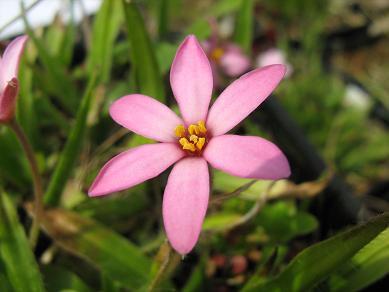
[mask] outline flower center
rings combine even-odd
[[[223,55],[224,55],[224,49],[220,47],[216,47],[216,48],[212,50],[210,57],[214,62],[218,63]]]
[[[183,150],[187,150],[188,152],[193,154],[201,152],[207,142],[207,136],[206,138],[207,130],[204,121],[200,121],[196,124],[190,124],[186,130],[185,125],[178,125],[175,130],[175,135],[179,138],[179,142]]]

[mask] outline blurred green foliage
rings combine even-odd
[[[128,1],[104,0],[96,15],[83,20],[86,24],[82,31],[71,15],[67,23],[59,16],[45,29],[33,30],[24,16],[25,32],[31,37],[20,67],[20,92],[18,101],[17,118],[33,145],[45,185],[46,220],[42,227],[45,234],[39,238],[39,252],[31,253],[25,234],[33,214],[26,204],[32,197],[30,172],[21,148],[14,136],[6,127],[0,126],[0,291],[142,291],[147,289],[161,264],[158,249],[165,241],[161,219],[161,202],[167,174],[126,191],[103,198],[88,198],[86,192],[101,166],[110,158],[125,149],[153,141],[125,132],[109,118],[108,109],[112,101],[126,94],[140,92],[154,97],[170,105],[174,104],[168,80],[170,66],[178,46],[186,34],[193,33],[201,40],[205,40],[213,34],[209,23],[216,20],[222,42],[233,42],[242,47],[252,60],[252,67],[256,67],[255,58],[268,47],[282,48],[293,68],[293,74],[284,80],[276,92],[277,98],[299,125],[327,163],[348,182],[360,197],[377,182],[388,180],[389,139],[386,126],[369,115],[370,107],[362,109],[346,102],[348,86],[337,70],[329,70],[323,59],[325,48],[325,35],[331,32],[331,24],[335,17],[329,8],[329,1],[293,0],[289,1],[221,0],[215,1],[203,0],[199,1],[179,0]],[[388,223],[387,214],[318,243],[322,225],[321,219],[310,213],[311,200],[294,195],[284,196],[296,186],[282,180],[272,187],[270,182],[241,179],[214,170],[212,174],[212,195],[201,238],[196,250],[180,261],[174,261],[161,285],[181,291],[199,291],[221,287],[233,290],[272,291],[306,291],[315,287],[322,291],[358,291],[388,274]],[[372,100],[378,99],[387,107],[388,85],[381,79],[355,73],[355,77],[370,91]],[[237,128],[240,133],[265,136],[272,140],[272,134],[255,124],[248,122]],[[246,265],[242,272],[236,272],[235,256],[244,256]],[[224,75],[218,88],[214,90],[214,96],[232,80]]]

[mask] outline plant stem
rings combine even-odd
[[[36,245],[39,233],[39,225],[43,209],[43,205],[42,201],[43,197],[43,193],[42,180],[39,171],[37,161],[36,161],[34,152],[28,139],[23,130],[14,118],[7,125],[12,129],[20,143],[24,151],[30,166],[33,181],[34,189],[34,196],[35,214],[29,235],[29,239],[33,250]]]
[[[165,273],[166,272],[170,261],[172,250],[170,246],[170,244],[162,244],[160,251],[166,248],[167,246],[167,251],[165,251],[165,256],[163,262],[162,262],[158,271],[147,290],[149,292],[155,291],[155,290],[157,286],[161,281],[164,277]]]

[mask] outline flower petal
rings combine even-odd
[[[186,38],[179,48],[177,52],[171,68],[170,79],[172,90],[177,101],[183,118],[187,125],[196,123],[201,120],[205,120],[207,115],[208,109],[212,94],[213,80],[211,67],[206,55],[202,49],[195,36],[191,35]]]
[[[14,115],[15,109],[16,99],[19,89],[19,84],[18,79],[14,78],[10,81],[9,81],[2,92],[0,92],[0,122],[6,122],[12,119]]]
[[[203,154],[204,158],[215,168],[236,176],[247,178],[266,179],[270,179],[274,180],[290,176],[290,168],[287,159],[278,147],[274,144],[260,137],[231,135],[222,135],[211,139],[206,148]]]
[[[220,60],[220,64],[226,74],[232,77],[235,77],[247,72],[250,67],[250,61],[248,57],[244,54],[240,48],[234,45],[231,44],[226,47],[225,52],[223,55]]]
[[[3,91],[8,82],[12,80],[13,78],[17,78],[18,72],[18,68],[25,44],[28,38],[28,37],[24,35],[14,39],[7,47],[2,57],[0,65],[0,92]]]
[[[173,142],[177,140],[174,134],[177,126],[184,123],[169,107],[152,98],[141,94],[131,94],[123,97],[115,101],[110,108],[110,115],[117,123],[138,134],[162,142]]]
[[[209,111],[207,122],[207,127],[214,137],[223,134],[230,130],[245,118],[261,104],[266,99],[279,83],[285,73],[285,66],[281,65],[273,65],[254,70],[242,76],[231,84],[222,92]]]
[[[174,143],[159,143],[157,144],[148,144],[133,148],[122,153],[116,156],[106,163],[99,173],[88,192],[89,196],[99,196],[126,189],[136,185],[144,181],[157,176],[185,155],[183,151]]]
[[[209,175],[207,163],[204,159],[196,157],[190,157],[182,160],[175,165],[168,179],[167,185],[165,189],[163,200],[163,217],[165,229],[169,240],[173,248],[178,252],[183,255],[188,253],[192,250],[198,239],[207,208],[210,188],[209,183]]]

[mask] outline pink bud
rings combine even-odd
[[[19,87],[19,83],[17,79],[13,78],[12,80],[8,82],[0,96],[0,122],[7,122],[13,118],[14,114],[15,107],[17,94],[18,94]]]
[[[5,50],[3,55],[0,59],[0,122],[7,122],[13,118],[14,114],[15,107],[17,94],[19,89],[18,74],[18,70],[20,61],[24,48],[25,43],[28,37],[26,36],[20,36],[12,41]]]

